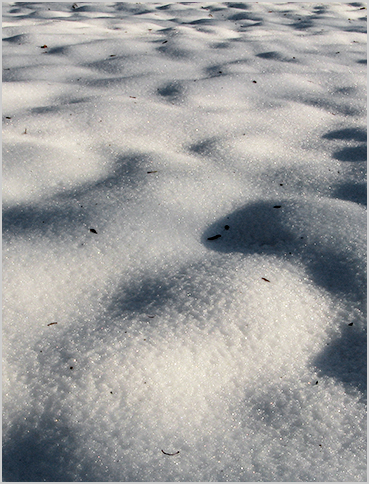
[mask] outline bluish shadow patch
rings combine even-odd
[[[244,23],[239,27],[239,31],[242,32],[248,31],[250,29],[254,27],[258,27],[263,25],[263,23],[262,21],[258,22],[255,22],[249,21],[249,23]],[[234,41],[241,40],[242,42],[242,39],[237,39]]]
[[[8,37],[1,39],[4,41],[2,42],[7,42],[16,44],[21,45],[28,43],[29,43],[29,36],[25,34],[19,34],[17,35],[16,35]]]
[[[320,15],[327,13],[329,11],[329,7],[326,5],[316,5],[315,7],[314,5],[313,11],[315,14]]]
[[[261,22],[263,19],[254,15],[255,14],[250,13],[246,13],[242,12],[243,13],[238,13],[234,14],[229,17],[228,16],[228,20],[232,21],[249,20],[257,22]]]
[[[346,129],[335,130],[325,134],[323,137],[325,139],[331,139],[350,140],[362,142],[367,142],[367,134],[366,130],[359,128],[344,128]]]
[[[112,75],[121,74],[125,69],[125,63],[130,56],[114,56],[103,60],[91,63],[86,64],[83,66],[97,71]]]
[[[203,19],[199,19],[191,21],[186,24],[190,25],[213,25],[215,22],[215,20],[211,18],[201,18]]]
[[[289,201],[262,201],[247,205],[217,222],[207,229],[202,238],[203,244],[210,249],[220,252],[261,253],[272,253],[279,256],[284,256],[289,253],[300,259],[316,284],[340,297],[344,296],[349,297],[353,300],[361,300],[363,288],[366,284],[366,274],[358,274],[355,260],[350,260],[344,255],[331,251],[327,251],[317,248],[315,243],[308,244],[306,236],[289,225],[288,220],[284,215],[284,207],[288,210]]]
[[[128,83],[138,79],[139,78],[145,76],[142,74],[137,75],[131,75],[115,77],[106,77],[98,79],[81,79],[79,84],[92,87],[101,88],[106,88],[126,85]]]
[[[35,114],[45,114],[59,112],[63,110],[68,110],[70,106],[77,105],[83,103],[90,102],[92,98],[90,97],[84,97],[82,98],[70,99],[66,99],[60,98],[55,101],[55,104],[44,106],[38,106],[29,110],[30,113]]]
[[[302,19],[298,19],[289,26],[297,30],[306,30],[311,28],[314,27],[314,21],[310,18],[300,18]]]
[[[171,42],[169,42],[157,48],[157,51],[166,56],[175,60],[179,60],[186,59],[190,57],[190,53],[188,51],[181,48]]]
[[[41,114],[56,113],[61,111],[61,107],[60,104],[56,103],[54,104],[56,105],[42,106],[29,109],[31,110],[29,111],[33,114]]]
[[[126,314],[130,316],[134,314],[142,315],[144,313],[155,316],[160,309],[170,300],[173,299],[172,286],[171,281],[158,278],[152,278],[148,277],[140,281],[133,282],[128,286],[124,284],[117,290],[110,300],[107,308],[112,318],[120,318]],[[149,322],[156,324],[157,320]]]
[[[367,187],[366,183],[361,183],[347,182],[338,186],[333,193],[333,197],[367,206]]]
[[[2,460],[2,476],[4,482],[69,482],[77,480],[86,481],[97,481],[94,471],[97,465],[90,461],[87,466],[86,463],[81,464],[78,458],[78,446],[71,430],[67,427],[55,422],[51,417],[41,417],[36,428],[32,429],[23,424],[14,425],[14,429],[3,443]]]
[[[226,66],[218,64],[220,65],[214,65],[210,66],[205,69],[205,74],[206,76],[211,78],[223,76],[227,74]]]
[[[83,225],[88,219],[81,210],[78,210],[77,205],[73,206],[69,206],[64,203],[60,207],[56,207],[54,202],[50,208],[25,205],[7,208],[3,209],[2,221],[3,227],[3,235],[4,239],[31,233],[42,236],[59,236],[64,233],[69,234],[75,234],[83,230]]]
[[[229,42],[219,42],[210,45],[210,48],[215,49],[228,49],[231,45],[231,43]]]
[[[356,389],[363,393],[364,398],[366,399],[367,385],[367,336],[366,332],[356,328],[355,322],[347,321],[347,325],[340,336],[330,342],[322,352],[314,359],[313,363],[318,369],[318,373],[339,380],[344,386],[348,393],[351,389]]]
[[[360,109],[354,106],[350,105],[348,101],[344,102],[334,101],[335,100],[330,101],[330,100],[323,98],[319,99],[309,98],[298,101],[303,102],[303,103],[320,109],[324,109],[329,112],[336,114],[337,112],[346,116],[359,116],[363,114],[364,108]]]
[[[107,176],[95,182],[88,182],[78,187],[63,191],[47,200],[43,200],[42,205],[21,205],[13,207],[3,208],[3,237],[10,237],[28,233],[42,236],[59,237],[63,234],[75,236],[87,230],[85,225],[91,223],[95,211],[92,207],[91,201],[97,198],[107,190],[124,189],[134,189],[146,184],[147,168],[150,164],[149,157],[143,154],[132,154],[118,157],[113,167]]]
[[[347,147],[340,150],[334,152],[333,157],[339,161],[348,162],[367,162],[367,145],[366,143],[361,146],[353,147]]]
[[[289,253],[293,256],[293,260],[298,260],[305,265],[307,271],[314,283],[331,293],[334,297],[343,298],[350,304],[362,304],[366,297],[366,270],[362,265],[362,261],[347,257],[346,253],[339,253],[333,250],[323,250],[318,248],[314,242],[309,243],[292,226],[288,226],[283,216],[283,207],[288,205],[288,201],[265,201],[249,204],[212,224],[203,234],[202,242],[207,248],[220,252],[237,252],[245,254],[271,254],[285,259]],[[350,333],[344,333],[332,342],[333,352],[329,346],[316,358],[315,364],[321,373],[337,379],[349,388],[353,386],[363,392],[366,384],[366,336],[362,330]]]
[[[256,57],[264,59],[281,61],[284,62],[297,62],[291,57],[292,58],[287,58],[279,53],[275,51],[270,51],[272,52],[268,52],[257,54]]]
[[[274,201],[267,202],[261,201],[247,206],[233,213],[217,222],[207,229],[202,238],[203,244],[210,249],[222,252],[258,253],[269,252],[283,253],[288,245],[294,242],[297,238],[290,229],[283,224],[281,212],[282,205],[280,201],[272,202]]]
[[[354,259],[350,260],[346,253],[341,254],[335,253],[331,251],[317,250],[312,247],[308,247],[306,251],[306,257],[304,253],[302,258],[305,263],[308,272],[316,284],[322,287],[338,297],[343,297],[354,302],[360,302],[366,292],[366,274],[358,268],[359,262]],[[309,253],[313,256],[309,259]]]
[[[180,102],[184,100],[184,87],[182,83],[178,81],[172,81],[163,85],[157,89],[157,94],[168,101],[176,103]]]
[[[70,47],[68,46],[60,46],[56,47],[48,48],[48,54],[51,55],[68,55],[70,52]]]
[[[189,151],[197,155],[206,156],[208,156],[214,153],[218,148],[218,142],[216,138],[212,137],[198,142],[189,146]]]
[[[348,27],[344,29],[342,29],[346,32],[351,32],[362,33],[366,34],[367,32],[367,28],[366,24],[364,25],[356,25]],[[362,21],[366,21],[367,20],[363,18]]]
[[[225,5],[229,8],[233,8],[243,10],[249,10],[250,8],[250,4],[248,4],[241,2],[226,2]]]
[[[334,90],[334,94],[349,96],[349,95],[351,96],[355,95],[355,94],[357,90],[356,88],[349,86],[346,87],[338,88]]]
[[[123,155],[118,157],[108,175],[104,178],[92,184],[87,184],[78,191],[79,195],[100,191],[104,191],[107,189],[113,189],[117,187],[136,188],[145,182],[146,167],[150,165],[149,157],[144,154],[132,154],[128,155]]]
[[[172,5],[173,4],[165,4],[167,5],[162,5],[154,7],[157,8],[155,9],[162,11],[160,10],[165,10],[163,11],[171,9]]]
[[[3,68],[2,78],[2,82],[22,82],[23,78],[23,73],[26,68],[20,67],[15,67],[13,68]]]
[[[115,11],[120,12],[126,12],[133,15],[149,13],[151,12],[144,3],[122,2],[115,2],[114,7]]]

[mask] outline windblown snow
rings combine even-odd
[[[128,3],[15,2],[3,4],[3,481],[189,481],[366,481],[366,3],[255,3],[229,2]]]

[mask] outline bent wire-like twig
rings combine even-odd
[[[173,456],[179,454],[179,451],[178,451],[174,453],[167,453],[162,450],[161,450],[163,454],[170,456]]]

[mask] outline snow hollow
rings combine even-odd
[[[366,481],[366,3],[255,3],[229,2],[128,3],[16,2],[3,4],[3,481]]]

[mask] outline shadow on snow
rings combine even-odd
[[[346,299],[347,303],[360,304],[365,300],[366,288],[366,277],[365,266],[359,269],[360,261],[351,261],[343,254],[331,249],[322,250],[317,247],[313,240],[309,243],[299,232],[288,225],[288,221],[283,216],[283,206],[288,206],[288,202],[274,201],[251,203],[219,220],[208,228],[203,235],[202,241],[205,246],[215,251],[227,253],[236,252],[246,254],[266,254],[288,259],[297,258],[305,265],[307,271],[314,283],[328,291],[335,297]],[[352,326],[347,326],[342,331],[341,335],[331,342],[315,359],[313,363],[322,373],[338,380],[347,388],[355,387],[366,393],[366,333],[356,328],[354,322]]]

